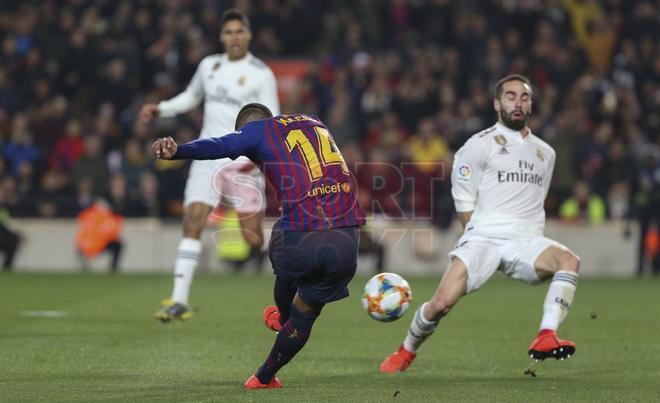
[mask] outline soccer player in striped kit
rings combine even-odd
[[[463,296],[480,289],[497,270],[515,279],[532,284],[551,279],[543,306],[543,314],[538,335],[528,348],[528,355],[537,360],[553,357],[557,359],[569,358],[575,351],[575,343],[558,338],[556,332],[572,304],[578,278],[579,258],[564,245],[543,236],[545,221],[544,203],[550,184],[555,161],[555,152],[549,145],[534,135],[526,125],[532,109],[532,88],[529,80],[525,76],[511,75],[500,80],[495,87],[494,108],[498,115],[498,122],[493,126],[472,136],[455,155],[451,177],[452,193],[459,218],[465,230],[455,247],[449,254],[450,263],[433,297],[416,311],[408,332],[398,351],[387,357],[380,367],[380,372],[396,372],[406,370],[415,358],[419,347],[435,330],[440,321]]]
[[[270,353],[261,367],[244,383],[246,389],[278,388],[283,386],[275,374],[301,350],[309,338],[314,322],[326,304],[349,296],[347,286],[356,272],[359,237],[359,227],[365,223],[364,214],[357,200],[355,187],[346,163],[327,128],[318,118],[308,115],[282,115],[273,117],[268,108],[260,104],[248,104],[242,108],[236,119],[236,132],[219,137],[201,139],[178,146],[171,137],[159,139],[153,145],[153,153],[157,158],[206,160],[220,158],[237,158],[243,154],[260,167],[276,190],[282,211],[281,217],[274,226],[269,247],[269,253],[275,275],[274,296],[276,305],[264,309],[264,323],[278,334]]]
[[[275,114],[279,113],[276,80],[272,70],[248,51],[251,35],[249,20],[239,10],[231,9],[223,13],[220,39],[227,53],[207,56],[200,63],[186,90],[173,98],[156,104],[145,104],[139,114],[143,122],[149,123],[156,117],[171,117],[191,110],[204,101],[204,117],[201,138],[228,133],[233,130],[235,117],[242,106],[251,102],[265,103]],[[192,281],[202,248],[200,238],[208,216],[222,195],[238,212],[242,235],[250,245],[254,254],[260,253],[263,242],[262,220],[265,203],[263,174],[245,158],[240,158],[233,162],[227,158],[216,160],[194,161],[190,168],[184,195],[183,237],[178,247],[174,273],[174,284],[171,297],[163,301],[164,308],[156,313],[156,318],[166,322],[174,318],[186,319],[192,315],[189,305],[189,295]]]

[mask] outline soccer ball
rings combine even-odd
[[[412,299],[412,291],[407,281],[397,274],[391,273],[380,273],[371,278],[365,285],[362,300],[362,305],[373,319],[384,322],[390,322],[396,320],[404,315],[409,309]]]

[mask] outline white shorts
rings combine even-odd
[[[192,203],[199,202],[215,207],[222,196],[223,205],[235,208],[238,213],[254,213],[264,211],[266,204],[264,192],[265,186],[264,177],[260,170],[249,161],[245,160],[201,160],[192,162],[189,173],[184,194],[184,208]],[[241,171],[252,164],[252,168],[245,172]]]
[[[470,234],[464,234],[458,241],[454,249],[448,254],[449,258],[457,257],[466,265],[468,272],[467,293],[479,290],[494,274],[498,270],[510,277],[532,285],[540,281],[534,268],[534,264],[539,255],[547,248],[554,245],[564,247],[560,243],[542,236],[527,238],[503,239]]]

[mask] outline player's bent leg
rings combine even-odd
[[[268,385],[275,378],[275,374],[285,365],[303,348],[310,336],[314,322],[319,315],[324,303],[309,304],[302,299],[298,293],[292,302],[291,315],[278,334],[274,344],[270,353],[263,364],[254,375],[262,385]]]
[[[263,230],[262,226],[263,216],[263,212],[237,212],[243,238],[249,243],[251,247],[260,249],[263,245],[264,241]]]
[[[418,349],[425,340],[435,331],[440,319],[448,314],[451,309],[466,292],[468,275],[466,265],[458,258],[454,257],[449,268],[443,277],[432,299],[419,307],[415,313],[407,334],[400,348],[384,360],[380,366],[380,372],[388,373],[405,371],[411,364],[415,358]]]
[[[180,319],[184,320],[192,317],[192,311],[189,306],[189,294],[195,270],[198,263],[202,247],[200,237],[212,207],[204,203],[198,202],[192,202],[186,209],[184,214],[183,231],[184,236],[181,240],[178,247],[174,273],[174,284],[171,299],[160,302],[167,304],[163,308],[156,313],[155,317],[163,322],[168,322],[174,319]]]
[[[436,321],[448,314],[451,309],[467,291],[468,273],[466,265],[458,257],[453,257],[449,268],[443,277],[433,297],[430,302],[426,307],[424,314],[429,320]]]
[[[577,284],[580,261],[578,257],[566,247],[559,245],[554,245],[545,249],[535,261],[534,267],[540,279],[552,278],[543,306],[543,314],[538,335],[527,350],[530,357],[539,360],[552,357],[561,360],[572,357],[576,350],[575,342],[560,339],[557,335],[558,327],[565,319],[572,304]]]
[[[185,207],[183,222],[183,230],[184,238],[200,239],[203,230],[207,222],[208,216],[212,210],[213,206],[202,202],[194,202]]]
[[[560,271],[568,271],[578,273],[580,266],[580,259],[574,252],[562,245],[552,245],[543,250],[536,259],[533,264],[539,279],[544,280],[550,279],[554,274]]]
[[[263,312],[263,320],[266,327],[278,333],[289,318],[291,310],[291,305],[296,294],[297,290],[295,283],[286,280],[276,275],[273,292],[274,299],[276,306],[271,305],[266,307]]]
[[[261,271],[266,252],[262,250],[264,240],[262,224],[263,218],[263,214],[261,211],[257,212],[247,212],[239,211],[237,212],[241,229],[241,233],[243,237],[250,246],[250,255],[249,259],[253,261],[257,267],[257,271]]]

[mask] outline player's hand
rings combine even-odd
[[[139,113],[140,119],[143,123],[147,124],[152,122],[154,118],[158,116],[159,112],[158,105],[153,103],[148,103],[143,105]]]
[[[165,137],[156,140],[152,145],[152,150],[153,154],[156,158],[168,160],[172,159],[176,152],[178,147],[176,143],[172,137]]]

